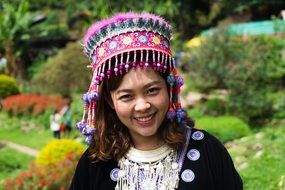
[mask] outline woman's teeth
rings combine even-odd
[[[137,117],[136,120],[144,122],[151,120],[151,119],[153,115],[151,115],[147,117]]]

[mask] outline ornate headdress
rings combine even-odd
[[[111,18],[97,22],[89,28],[84,38],[84,52],[88,57],[90,61],[90,66],[94,72],[89,91],[83,95],[84,107],[84,112],[82,121],[77,124],[77,128],[85,135],[87,136],[86,141],[90,143],[94,132],[96,132],[95,125],[95,113],[96,105],[99,95],[98,90],[99,86],[104,79],[108,78],[112,75],[120,75],[127,72],[131,69],[151,67],[156,71],[165,73],[166,71],[170,73],[167,79],[170,91],[170,99],[169,110],[166,117],[171,120],[174,120],[181,125],[186,117],[186,112],[182,109],[180,101],[174,102],[173,93],[179,94],[180,88],[183,84],[183,79],[177,75],[176,69],[169,45],[172,31],[171,26],[162,18],[156,15],[148,13],[136,13],[130,12],[128,13],[121,13],[116,15]]]

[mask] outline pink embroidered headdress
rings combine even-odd
[[[84,38],[84,52],[88,57],[90,61],[90,66],[94,72],[89,91],[83,95],[84,107],[84,112],[82,120],[77,124],[77,128],[85,135],[87,136],[86,141],[90,143],[93,133],[96,132],[95,123],[95,115],[96,103],[99,97],[98,88],[102,81],[109,78],[112,75],[120,75],[132,69],[150,67],[159,72],[170,73],[166,80],[169,85],[170,95],[169,110],[167,114],[167,118],[182,125],[187,113],[182,109],[179,99],[174,103],[173,96],[174,93],[178,95],[183,84],[183,79],[177,75],[176,69],[169,45],[172,32],[171,26],[162,18],[156,15],[148,13],[139,13],[129,12],[127,13],[121,13],[117,14],[111,18],[99,21],[92,25],[88,30]]]

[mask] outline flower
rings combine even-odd
[[[156,44],[160,44],[161,43],[160,39],[156,36],[152,38],[153,43]]]
[[[138,40],[139,42],[143,43],[147,43],[148,41],[147,37],[146,36],[142,34],[143,35],[139,35]]]
[[[104,55],[105,51],[104,48],[100,47],[102,48],[99,48],[98,53],[100,57]]]
[[[125,37],[124,37],[122,41],[124,43],[122,44],[128,45],[132,43],[133,41],[133,39],[131,37],[127,36]]]

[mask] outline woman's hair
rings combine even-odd
[[[100,86],[100,96],[96,106],[95,116],[96,118],[96,132],[93,136],[93,140],[89,148],[89,153],[91,161],[106,161],[109,159],[113,159],[117,160],[121,158],[126,154],[129,149],[133,144],[128,128],[120,121],[114,109],[110,105],[111,101],[111,96],[110,92],[116,90],[120,85],[124,76],[124,74],[115,76],[111,75],[109,79],[105,79]],[[175,121],[169,121],[165,116],[165,118],[158,130],[158,132],[167,145],[176,150],[181,149],[185,142],[184,128],[179,126]],[[194,122],[188,117],[187,121],[188,127],[194,127]],[[169,73],[156,72],[163,77],[165,82],[167,77]],[[177,102],[177,95],[174,94],[174,102]],[[169,94],[169,85],[167,85],[168,91]]]

